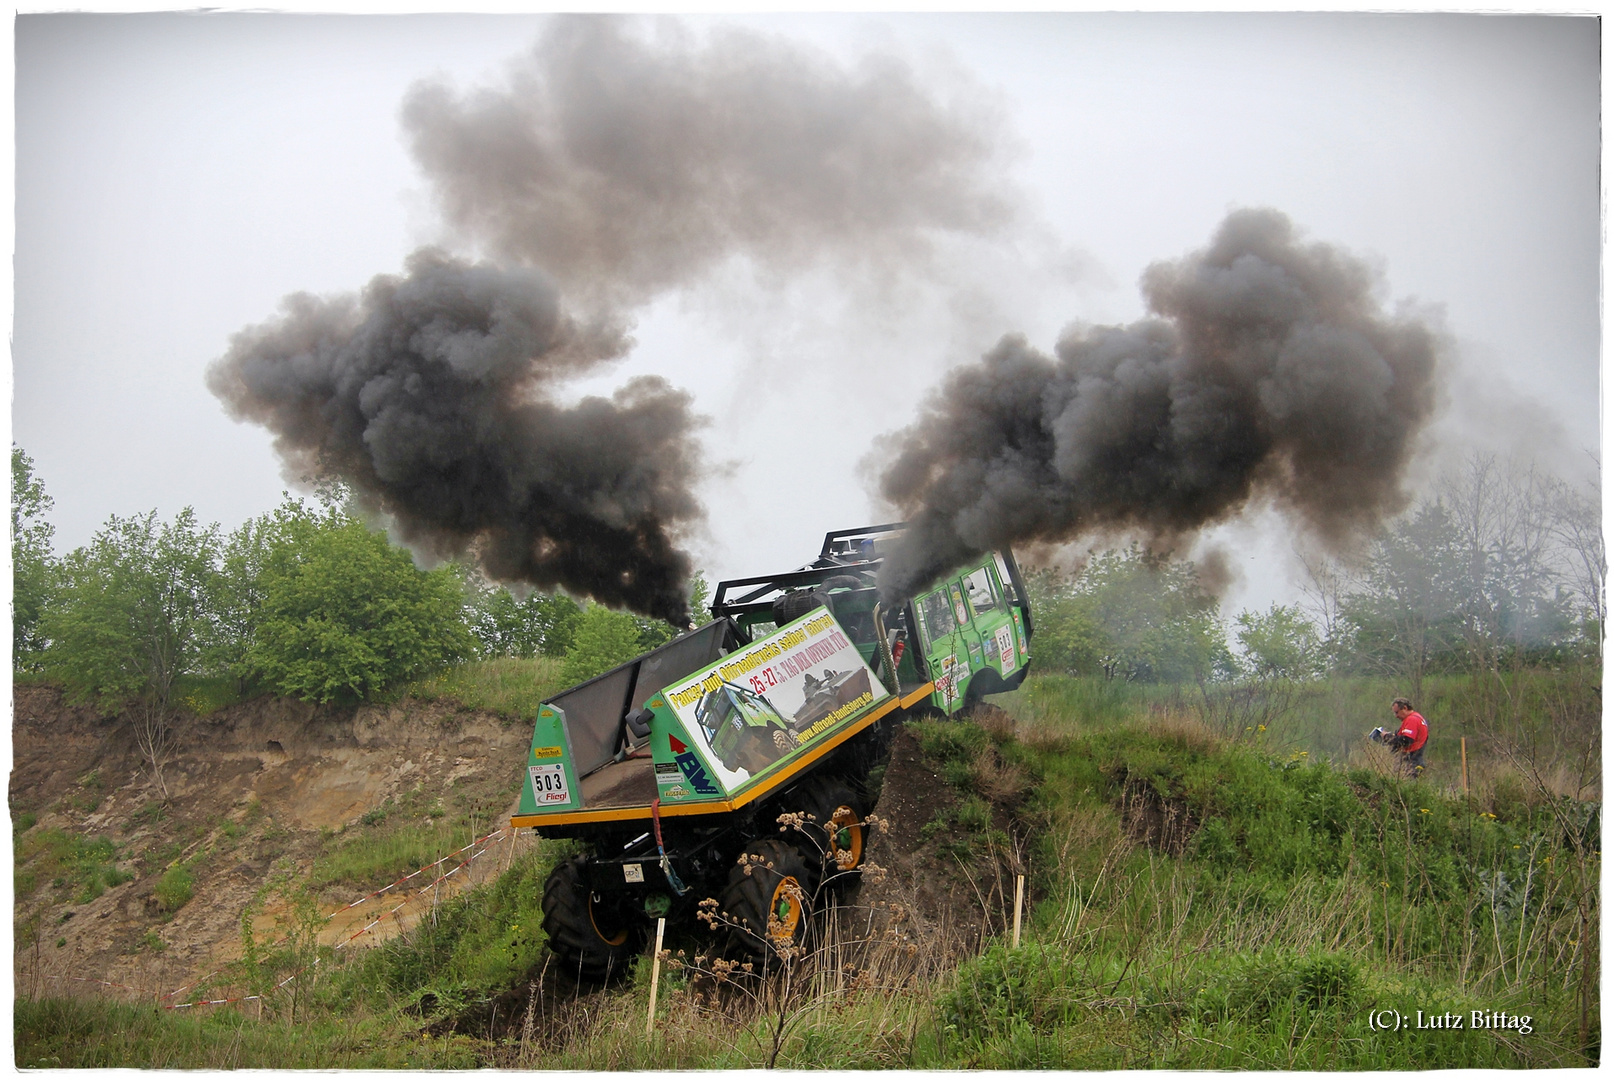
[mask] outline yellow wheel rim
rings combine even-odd
[[[830,857],[839,872],[857,868],[861,864],[863,851],[863,825],[855,810],[851,806],[842,805],[835,810],[831,817],[828,829]]]
[[[768,936],[777,944],[787,944],[793,941],[799,927],[802,914],[802,891],[796,877],[784,877],[777,883],[771,898],[768,926]]]

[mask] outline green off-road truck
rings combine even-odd
[[[863,861],[863,823],[873,806],[869,772],[885,760],[892,735],[905,718],[921,714],[953,716],[990,694],[1015,689],[1026,677],[1032,621],[1021,576],[1009,551],[992,553],[948,575],[899,608],[882,609],[875,581],[883,548],[903,527],[887,525],[827,534],[818,559],[794,572],[720,582],[711,609],[713,620],[611,671],[549,698],[538,711],[516,826],[581,841],[585,851],[551,873],[543,896],[544,928],[563,969],[582,982],[607,980],[641,950],[655,917],[690,917],[704,909],[714,927],[728,928],[733,946],[754,955],[796,944],[815,900],[857,872]],[[779,828],[784,814],[799,814],[792,829]]]

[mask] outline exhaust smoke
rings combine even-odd
[[[376,276],[359,296],[322,299],[299,293],[285,300],[278,318],[240,331],[208,372],[207,382],[232,417],[269,427],[289,475],[342,478],[366,507],[391,515],[404,542],[434,558],[474,554],[492,578],[561,587],[684,624],[690,560],[677,546],[678,531],[702,515],[691,488],[700,467],[689,397],[656,377],[632,379],[609,399],[591,397],[567,408],[548,396],[557,379],[624,352],[629,342],[618,327],[578,324],[561,313],[555,292],[536,271],[470,264],[434,251],[412,255],[404,277]]]
[[[670,290],[692,287],[731,258],[748,259],[764,283],[817,264],[887,275],[918,272],[941,235],[989,235],[1014,216],[999,163],[999,121],[972,86],[939,97],[898,59],[876,54],[850,66],[786,42],[744,30],[718,30],[699,42],[677,22],[559,16],[499,85],[461,94],[438,82],[416,84],[402,106],[404,130],[452,231],[498,263],[466,263],[429,248],[413,255],[403,277],[379,276],[356,298],[288,297],[278,318],[241,331],[209,372],[208,383],[233,417],[269,427],[288,476],[343,479],[364,504],[392,516],[401,539],[432,558],[473,554],[493,580],[554,587],[684,624],[691,562],[678,542],[703,520],[694,487],[704,471],[689,397],[657,377],[634,378],[611,396],[560,406],[556,386],[628,352],[634,311]]]
[[[555,19],[533,49],[510,66],[502,85],[461,95],[439,81],[416,84],[402,106],[405,133],[450,225],[500,259],[542,265],[570,302],[596,309],[637,306],[670,289],[687,286],[735,255],[747,258],[765,274],[792,273],[822,261],[907,274],[920,270],[940,234],[988,234],[1007,224],[1015,213],[1002,172],[1001,117],[981,103],[990,97],[971,85],[954,86],[944,99],[894,56],[873,54],[849,66],[791,42],[743,29],[718,28],[700,41],[678,22],[574,16]]]
[[[1152,317],[1124,326],[1073,328],[1062,337],[1050,359],[1017,335],[1006,336],[976,365],[954,370],[912,426],[882,440],[881,492],[911,523],[885,562],[880,585],[889,598],[902,598],[966,558],[1012,543],[1067,542],[1099,530],[1130,530],[1165,544],[1237,513],[1255,499],[1269,499],[1305,529],[1336,546],[1407,505],[1400,478],[1436,400],[1437,334],[1427,319],[1406,311],[1387,315],[1374,297],[1380,279],[1365,262],[1325,243],[1300,243],[1287,216],[1262,208],[1229,214],[1206,249],[1147,268],[1140,284]]]

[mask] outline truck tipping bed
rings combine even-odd
[[[564,826],[649,817],[653,811],[671,816],[727,812],[766,794],[890,712],[927,696],[929,684],[895,695],[873,672],[830,610],[820,607],[754,642],[742,642],[731,619],[721,618],[625,665],[549,699],[540,709],[528,763],[530,781],[512,825]]]

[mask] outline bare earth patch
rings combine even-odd
[[[13,909],[19,944],[13,966],[19,994],[113,993],[162,996],[206,975],[242,954],[242,915],[257,897],[252,923],[258,942],[270,945],[292,922],[283,899],[259,895],[273,879],[303,879],[333,832],[363,830],[365,815],[423,798],[464,816],[482,836],[508,823],[528,734],[526,727],[440,701],[353,707],[318,706],[266,696],[200,718],[183,714],[175,723],[173,743],[180,749],[163,769],[171,797],[165,806],[144,769],[127,722],[66,704],[54,688],[24,685],[14,690],[12,816],[35,815],[33,830],[54,830],[115,844],[117,868],[135,876],[92,897],[49,880],[35,880]],[[321,914],[335,913],[318,932],[320,942],[333,945],[374,923],[355,945],[383,940],[465,885],[496,873],[523,839],[490,845],[486,854],[431,890],[432,873],[355,908],[346,907],[367,889],[330,885],[318,896]],[[194,879],[192,898],[173,912],[165,910],[156,889],[166,869],[183,865]]]

